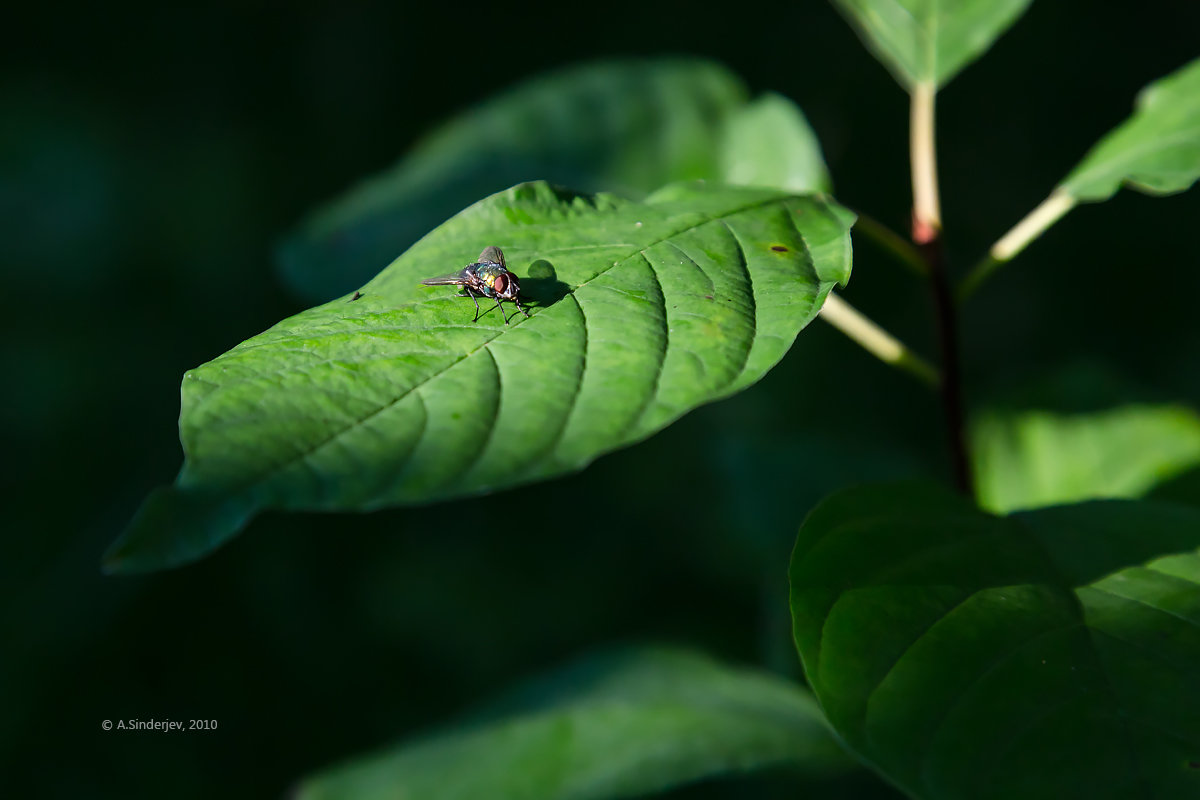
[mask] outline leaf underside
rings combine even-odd
[[[832,724],[849,746],[914,796],[925,798],[1174,798],[1200,795],[1200,623],[1200,509],[1167,503],[1114,500],[1048,508],[1000,518],[982,513],[961,498],[927,484],[863,487],[833,495],[811,512],[798,537],[790,571],[795,639],[809,680]]]
[[[900,84],[911,90],[915,84],[944,85],[968,64],[983,54],[1000,35],[1017,20],[1032,0],[835,0],[835,4],[857,30],[866,45],[889,70]]]
[[[636,796],[709,776],[785,764],[813,773],[834,773],[850,768],[849,759],[831,737],[811,694],[772,675],[731,668],[691,652],[662,648],[643,648],[583,660],[522,690],[512,712],[422,739],[326,771],[301,783],[298,800],[452,797],[462,800],[578,800]]]
[[[183,377],[180,432],[186,460],[175,486],[154,493],[109,556],[109,570],[154,569],[199,557],[226,539],[258,510],[366,510],[484,493],[581,469],[597,456],[649,436],[692,408],[743,389],[770,370],[819,310],[830,287],[849,279],[851,214],[822,196],[793,196],[779,191],[685,184],[667,187],[640,204],[605,195],[578,195],[538,183],[521,185],[482,201],[433,231],[358,292],[291,317]],[[502,247],[532,315],[503,323],[500,310],[488,306],[475,324],[473,304],[449,287],[420,285],[422,279],[461,267],[489,244]]]

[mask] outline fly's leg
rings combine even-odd
[[[529,318],[529,313],[520,304],[518,299],[514,297],[513,300],[519,310],[523,313],[526,318]]]
[[[475,295],[469,287],[463,287],[467,294],[473,301],[475,305],[476,311],[475,317],[472,322],[477,322],[480,312],[480,308]]]
[[[505,325],[509,324],[507,316],[502,306],[499,298],[496,298],[496,306],[501,312],[504,319]]]

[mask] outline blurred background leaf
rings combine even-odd
[[[1024,13],[1032,0],[834,0],[835,4],[855,27],[864,43],[889,70],[900,84],[910,90],[915,84],[944,85],[964,67],[985,53],[994,41]]]
[[[105,560],[107,570],[140,571],[173,566],[200,557],[228,539],[259,510],[367,510],[482,494],[579,470],[605,452],[642,440],[695,407],[749,387],[779,361],[799,332],[817,315],[831,286],[848,281],[851,265],[849,230],[854,215],[822,196],[800,197],[770,190],[702,184],[672,184],[638,204],[607,195],[576,195],[540,182],[520,185],[473,205],[431,233],[353,295],[295,315],[184,376],[180,434],[187,459],[174,488],[155,491]],[[511,324],[497,304],[476,321],[457,289],[420,283],[499,242],[534,313]]]
[[[971,414],[970,437],[976,474],[977,501],[986,509],[997,513],[1089,499],[1112,498],[1133,499],[1156,495],[1159,486],[1172,481],[1200,463],[1200,417],[1192,406],[1174,402],[1164,393],[1097,359],[1081,359],[1062,363],[1052,371],[1026,376],[985,395],[979,408]]]
[[[1142,501],[1096,501],[995,517],[977,511],[968,501],[934,485],[896,484],[846,490],[828,497],[811,513],[800,531],[790,573],[795,637],[809,681],[834,726],[848,745],[913,796],[947,798],[1186,797],[1200,789],[1200,775],[1194,767],[1200,740],[1200,689],[1191,677],[1200,665],[1200,553],[1200,512],[1195,507]]]
[[[277,250],[283,280],[302,299],[320,303],[358,287],[440,222],[477,200],[522,181],[545,180],[582,192],[609,191],[635,200],[674,180],[711,179],[804,192],[829,190],[829,181],[816,138],[795,103],[773,92],[748,105],[742,81],[720,65],[697,59],[609,59],[557,70],[522,83],[452,118],[420,141],[391,169],[366,181],[311,214]]]
[[[1067,416],[1045,411],[1030,411],[1015,413],[994,412],[977,414],[972,421],[971,441],[978,501],[983,508],[1000,513],[1095,498],[1138,498],[1156,485],[1200,464],[1200,417],[1190,408],[1169,405],[1151,406],[1132,405],[1099,412]]]
[[[832,186],[817,139],[800,109],[790,99],[769,91],[756,100],[738,109],[731,117],[721,145],[721,174],[726,182],[743,185],[766,186],[800,193],[832,191]]]
[[[802,689],[769,674],[729,667],[690,651],[663,648],[641,648],[600,654],[583,659],[529,684],[495,706],[484,720],[471,721],[326,771],[301,783],[297,800],[371,800],[404,796],[491,800],[579,800],[639,796],[714,775],[782,766],[810,776],[857,770],[857,766],[833,739],[813,698]]]

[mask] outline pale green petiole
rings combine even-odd
[[[820,313],[820,317],[879,359],[911,374],[935,388],[940,381],[938,370],[837,295],[830,292]]]
[[[958,297],[960,302],[964,301],[1002,264],[1012,259],[1029,244],[1074,207],[1076,199],[1062,189],[1056,189],[1050,196],[1032,211],[991,247],[987,256],[971,270],[959,288]]]

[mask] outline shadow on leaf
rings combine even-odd
[[[530,264],[526,272],[526,276],[520,277],[521,297],[530,307],[543,308],[550,306],[562,300],[570,291],[569,286],[565,283],[557,279],[557,273],[552,263],[544,259],[538,259]]]

